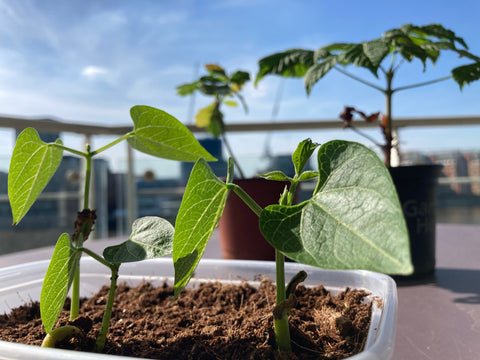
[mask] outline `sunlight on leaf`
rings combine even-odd
[[[26,214],[37,198],[46,186],[56,171],[62,159],[63,150],[52,144],[48,144],[42,141],[37,131],[32,128],[27,128],[18,136],[10,163],[8,178],[8,194],[12,210],[13,220],[14,225],[18,224]],[[63,144],[59,138],[56,143]]]
[[[204,160],[200,159],[193,167],[177,217],[173,245],[173,258],[175,270],[175,298],[182,291],[190,279],[204,252],[206,245],[217,225],[220,218],[227,199],[228,191],[226,184],[218,179]]]
[[[131,114],[134,124],[134,135],[127,139],[128,143],[134,148],[142,152],[158,157],[172,160],[193,162],[201,158],[205,158],[208,162],[217,160],[203,148],[185,125],[169,114],[161,110],[151,107],[138,105],[131,108]]]
[[[360,144],[343,141],[332,141],[320,147],[318,155],[319,167],[319,182],[313,198],[296,206],[287,206],[273,205],[266,208],[260,216],[260,229],[269,242],[287,256],[299,262],[329,269],[364,269],[393,274],[411,274],[412,268],[410,259],[408,233],[399,200],[387,169],[375,153],[371,150]]]

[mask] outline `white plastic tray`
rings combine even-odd
[[[348,287],[366,290],[372,294],[371,298],[381,299],[382,307],[373,306],[372,322],[364,351],[347,359],[354,360],[388,360],[393,356],[397,311],[397,294],[395,282],[389,276],[367,271],[340,271],[324,270],[295,263],[286,263],[285,269],[287,281],[300,270],[307,270],[308,276],[304,284],[314,286],[321,284],[333,292],[339,291]],[[48,266],[48,261],[40,261],[0,269],[0,313],[7,313],[13,308],[30,301],[39,299],[43,277]],[[275,262],[267,262],[235,260],[218,260],[202,259],[195,272],[195,281],[222,280],[232,281],[255,280],[260,275],[275,279]],[[0,359],[16,359],[21,360],[30,359],[55,360],[68,359],[83,360],[134,359],[127,357],[69,351],[65,350],[43,348],[27,345],[0,341]],[[160,284],[166,279],[173,279],[174,270],[171,257],[135,263],[123,264],[120,268],[120,282],[124,281],[133,285],[145,279]],[[101,285],[109,283],[110,274],[106,267],[89,258],[81,258],[81,296],[90,296],[97,292]]]

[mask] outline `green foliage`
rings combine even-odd
[[[40,300],[40,311],[43,324],[47,333],[50,333],[57,320],[64,305],[66,298],[74,277],[74,275],[79,263],[81,252],[73,247],[68,234],[64,233],[59,238],[56,245],[48,268],[43,282]]]
[[[285,286],[285,275],[282,269],[285,255],[301,263],[332,269],[366,269],[389,273],[408,274],[413,270],[410,258],[408,235],[402,210],[394,187],[387,169],[374,152],[360,144],[343,141],[331,141],[318,149],[318,172],[303,169],[318,146],[307,138],[300,143],[291,158],[296,171],[293,179],[280,171],[273,171],[262,176],[268,179],[279,181],[290,181],[290,188],[282,193],[278,205],[271,205],[263,209],[238,186],[230,183],[233,170],[230,165],[226,183],[217,178],[203,159],[199,160],[192,170],[178,214],[173,242],[173,257],[175,272],[175,286],[174,295],[178,296],[190,279],[221,216],[229,190],[233,190],[259,217],[259,226],[264,236],[276,250],[277,301],[274,310],[274,330],[277,347],[282,351],[291,351],[287,313],[295,303],[295,297],[290,286],[288,298]],[[312,198],[298,205],[292,205],[293,195],[299,182],[319,176]],[[293,280],[293,287],[301,279]]]
[[[95,220],[95,212],[88,209],[89,190],[92,157],[126,139],[133,148],[154,156],[179,161],[216,160],[198,142],[188,128],[172,116],[161,110],[146,106],[135,106],[130,110],[134,125],[134,130],[93,152],[87,144],[85,152],[74,150],[64,146],[61,140],[48,144],[41,140],[36,130],[30,128],[23,131],[19,136],[11,159],[8,182],[8,193],[15,225],[23,218],[57,170],[65,150],[85,158],[85,174],[84,209],[77,214],[74,239],[70,240],[68,234],[62,234],[58,240],[42,286],[40,305],[42,321],[49,336],[45,339],[45,346],[53,345],[64,336],[72,333],[72,328],[68,327],[52,330],[64,305],[70,287],[72,287],[71,320],[78,316],[80,279],[79,270],[80,254],[85,253],[109,268],[111,272],[111,284],[100,331],[96,343],[97,350],[101,351],[104,345],[111,315],[119,265],[124,262],[140,261],[166,255],[172,253],[173,226],[165,220],[157,217],[145,217],[134,222],[130,239],[119,245],[106,248],[103,257],[84,247],[83,242],[88,238]],[[86,218],[85,214],[93,215]],[[240,76],[239,82],[243,81]]]
[[[63,152],[61,148],[54,145],[63,145],[59,138],[55,144],[48,144],[42,141],[37,131],[32,128],[27,128],[19,135],[12,154],[8,176],[8,194],[12,211],[14,225],[18,224],[28,211],[53,176],[62,159]]]
[[[250,76],[248,72],[239,70],[229,75],[223,68],[215,64],[206,64],[205,67],[208,73],[192,83],[184,84],[177,87],[177,94],[183,96],[192,94],[197,91],[203,93],[204,95],[213,97],[213,102],[205,107],[199,110],[195,117],[197,127],[204,128],[211,133],[214,138],[221,136],[224,144],[237,167],[241,178],[244,178],[244,174],[226,138],[226,127],[224,121],[224,115],[222,111],[222,105],[233,106],[237,105],[233,98],[239,100],[243,107],[245,112],[249,111],[247,105],[241,93],[244,84],[250,80]]]
[[[198,142],[188,128],[175,118],[162,110],[147,106],[133,106],[130,112],[134,123],[134,131],[133,136],[127,138],[128,143],[134,148],[142,152],[158,157],[172,160],[193,162],[202,157],[209,161],[217,160],[207,152]]]
[[[213,103],[200,110],[196,117],[196,125],[199,127],[205,127],[211,132],[214,137],[218,137],[222,133],[224,133],[225,127],[223,121],[223,114],[221,111],[221,105],[224,104],[228,106],[236,106],[236,102],[232,102],[232,98],[237,98],[241,103],[245,111],[248,111],[246,103],[240,92],[246,82],[250,81],[250,76],[248,72],[240,70],[228,75],[225,69],[215,64],[206,64],[205,67],[208,73],[192,83],[183,84],[177,87],[177,94],[183,96],[190,95],[197,91],[214,98]]]
[[[206,246],[217,225],[222,213],[227,199],[228,191],[226,184],[216,177],[206,162],[201,158],[194,166],[191,172],[177,217],[173,242],[173,258],[175,270],[175,296],[178,296],[190,279],[204,252]]]
[[[387,170],[376,154],[362,145],[343,141],[332,141],[320,147],[318,154],[319,176],[318,186],[312,198],[301,204],[294,206],[270,205],[260,215],[260,229],[267,240],[277,249],[290,258],[302,263],[332,269],[364,269],[395,274],[404,274],[412,271],[408,244],[408,234],[396,192]]]
[[[310,50],[298,49],[293,49],[291,50],[287,50],[283,52],[273,54],[263,58],[259,62],[259,69],[255,81],[255,85],[257,85],[259,81],[267,75],[272,74],[280,75],[286,77],[303,77],[311,66],[314,64],[314,52]]]
[[[310,138],[305,140],[301,141],[292,155],[292,161],[294,165],[295,173],[298,174],[302,173],[304,168],[315,150],[319,145],[319,144],[312,142]]]
[[[268,179],[296,182],[311,179],[319,175],[318,183],[312,198],[298,205],[271,205],[261,211],[259,222],[261,231],[269,242],[286,256],[305,264],[334,269],[366,269],[389,273],[409,274],[412,270],[410,260],[408,234],[399,201],[388,171],[375,153],[361,144],[342,141],[333,141],[323,145],[318,152],[318,162],[319,172],[302,170],[318,145],[307,139],[300,143],[292,157],[297,172],[293,180],[278,170],[263,176]],[[191,173],[177,219],[173,245],[173,256],[175,268],[175,296],[179,294],[191,277],[220,218],[230,187],[237,193],[238,189],[217,179],[204,160],[198,160]]]
[[[307,92],[310,93],[314,85],[330,71],[338,66],[344,67],[350,65],[366,68],[377,78],[379,70],[386,71],[385,68],[398,69],[399,62],[391,61],[391,66],[381,67],[388,56],[396,56],[408,62],[415,60],[420,60],[425,71],[428,60],[434,65],[441,52],[446,50],[456,53],[460,57],[467,58],[477,63],[468,65],[471,71],[462,71],[457,67],[452,70],[451,76],[461,87],[480,78],[479,64],[480,58],[467,51],[468,47],[464,40],[438,23],[424,26],[416,26],[409,23],[398,28],[387,31],[379,38],[358,43],[334,43],[320,48],[314,51],[301,49],[294,49],[270,55],[261,59],[259,63],[259,70],[254,83],[258,83],[265,76],[271,74],[289,77],[304,77],[304,82]]]
[[[424,26],[416,26],[409,23],[398,28],[387,31],[379,38],[358,43],[334,43],[321,47],[316,50],[294,49],[273,54],[260,59],[258,63],[259,69],[255,80],[255,84],[268,75],[279,75],[285,77],[303,77],[304,84],[307,94],[310,94],[315,84],[333,69],[365,85],[382,92],[385,97],[386,108],[384,121],[378,122],[385,139],[385,144],[380,144],[387,166],[391,165],[392,148],[394,147],[392,131],[392,95],[399,91],[432,84],[452,78],[462,89],[464,85],[480,79],[480,57],[470,53],[464,40],[451,31],[438,24],[432,24]],[[393,81],[400,67],[404,64],[417,60],[421,62],[425,72],[428,62],[434,65],[442,52],[454,52],[458,57],[473,61],[473,63],[459,66],[452,69],[450,75],[436,79],[398,87],[393,87]],[[346,67],[351,65],[369,70],[375,79],[382,77],[385,82],[384,87],[347,71]]]
[[[154,216],[148,216],[133,221],[131,234],[128,240],[119,245],[108,247],[104,250],[103,255],[106,260],[112,263],[116,263],[135,262],[164,256],[172,253],[172,248],[174,229],[172,225],[167,220]]]

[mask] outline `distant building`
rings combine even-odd
[[[475,177],[480,178],[480,153],[476,152],[478,153],[466,153],[465,156],[467,162],[468,174],[471,177]],[[480,196],[480,182],[475,182],[471,183],[471,193],[475,195]]]
[[[426,164],[433,163],[443,165],[442,173],[446,178],[469,177],[480,177],[480,152],[460,152],[437,152],[426,155],[418,152],[409,152],[402,155],[402,165]],[[456,182],[449,185],[450,189],[457,195],[473,195],[480,196],[480,182],[464,183]]]

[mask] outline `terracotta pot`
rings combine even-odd
[[[439,165],[414,165],[412,166],[402,166],[389,169],[391,175],[397,191],[406,221],[410,239],[410,247],[414,271],[413,276],[426,275],[431,274],[435,269],[435,252],[436,224],[435,215],[436,193],[437,180],[441,172],[443,166]]]
[[[275,252],[273,248],[264,238],[259,230],[258,221],[258,216],[231,190],[224,211],[219,223],[220,244],[223,258],[228,259],[266,260],[275,261]],[[285,186],[289,186],[289,182],[284,182],[267,180],[260,178],[236,180],[233,182],[238,185],[243,189],[262,207],[278,203],[279,198]]]

